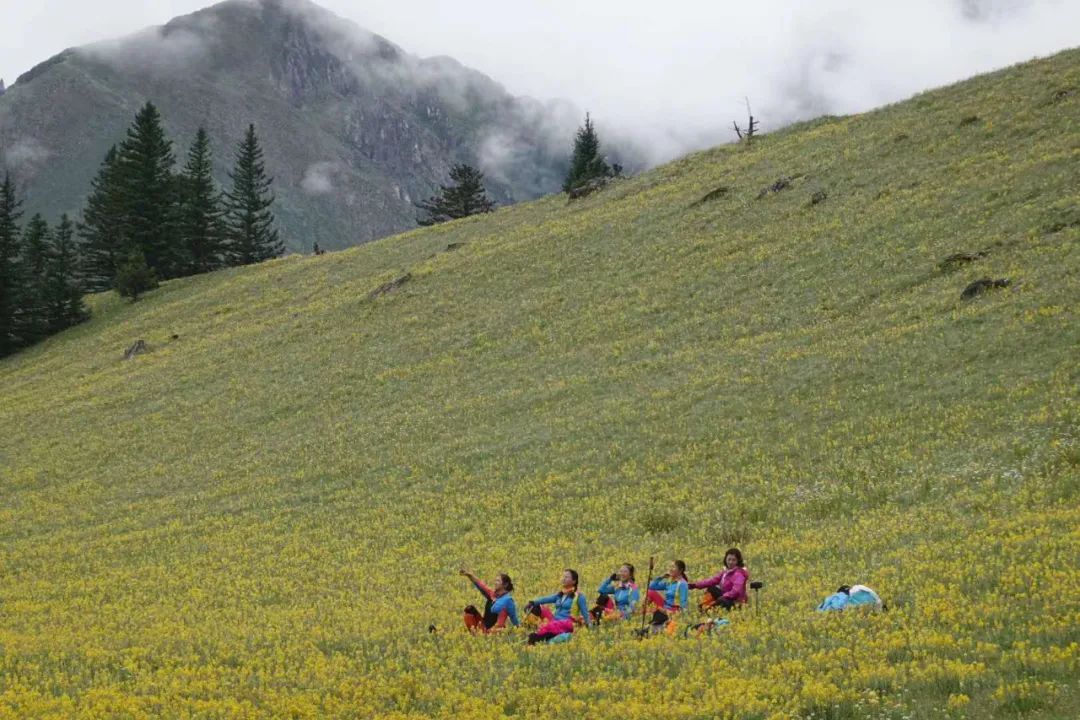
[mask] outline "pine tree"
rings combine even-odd
[[[153,270],[149,267],[141,250],[134,247],[119,268],[116,279],[116,290],[120,296],[129,298],[134,302],[138,300],[139,296],[158,287],[157,278]]]
[[[113,288],[118,267],[129,251],[123,230],[124,218],[124,203],[118,178],[117,161],[118,152],[115,146],[108,152],[96,178],[92,181],[91,192],[78,229],[82,239],[81,256],[81,277],[84,288],[87,292],[100,292]]]
[[[187,163],[180,177],[181,199],[179,211],[179,238],[184,248],[187,261],[186,274],[197,274],[211,271],[222,266],[224,247],[224,226],[220,195],[215,186],[212,175],[212,157],[209,138],[205,130],[200,127],[190,151]]]
[[[587,113],[584,126],[580,127],[576,134],[570,170],[564,182],[563,187],[564,192],[568,192],[583,185],[592,179],[613,176],[613,172],[600,152],[600,140],[589,115]]]
[[[20,248],[20,230],[18,221],[21,216],[21,201],[16,200],[16,186],[10,175],[6,175],[3,183],[0,187],[0,358],[12,353],[19,347],[17,329],[18,307],[22,293],[22,278],[19,260]]]
[[[124,140],[119,147],[115,163],[116,178],[123,208],[123,220],[121,226],[127,243],[142,250],[148,264],[158,276],[166,279],[180,276],[187,262],[182,249],[176,241],[176,215],[177,185],[172,171],[175,164],[171,143],[165,135],[160,114],[154,105],[148,102],[138,113]]]
[[[457,164],[450,170],[450,177],[453,182],[451,186],[441,185],[441,193],[416,205],[427,213],[427,217],[416,220],[420,226],[428,226],[477,214],[491,212],[494,208],[494,202],[487,197],[483,181],[484,176],[482,172],[466,164]]]
[[[83,300],[83,292],[78,275],[79,261],[74,235],[74,225],[65,213],[54,232],[46,270],[45,297],[48,331],[53,334],[83,321],[90,316]]]
[[[229,174],[234,186],[226,196],[226,215],[225,219],[228,261],[230,265],[247,265],[278,257],[284,253],[284,247],[274,226],[274,216],[270,209],[275,200],[271,192],[272,179],[266,176],[262,151],[259,145],[254,125],[250,125],[236,155],[235,169]]]
[[[46,286],[50,252],[50,227],[40,214],[35,214],[28,223],[23,234],[20,260],[22,284],[18,305],[16,328],[22,345],[31,345],[45,338],[49,333],[49,329]]]

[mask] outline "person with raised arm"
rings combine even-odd
[[[464,611],[464,623],[469,632],[485,634],[503,629],[508,621],[514,626],[518,626],[520,622],[513,596],[513,584],[509,575],[500,572],[490,586],[486,585],[472,572],[462,568],[458,574],[468,578],[485,599],[485,605],[482,613],[473,605],[467,606]]]

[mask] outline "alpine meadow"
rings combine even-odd
[[[571,201],[559,194],[316,257],[293,256],[164,283],[134,304],[107,293],[88,297],[92,319],[0,362],[0,718],[593,718],[1013,718],[1068,719],[1080,715],[1080,50],[1072,49],[856,116],[827,117],[691,155]],[[457,568],[512,575],[519,604],[556,588],[562,568],[576,568],[589,595],[621,563],[685,561],[694,579],[720,568],[728,546],[741,547],[758,596],[710,635],[686,636],[699,611],[688,607],[674,632],[639,638],[633,621],[580,630],[565,644],[528,647],[522,628],[479,637],[462,628],[461,610],[478,596]],[[841,583],[866,583],[882,595],[888,611],[818,613],[815,606]],[[125,361],[123,352],[140,339],[148,351]]]

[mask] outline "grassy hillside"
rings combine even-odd
[[[826,118],[765,137],[752,148],[727,146],[686,158],[574,204],[556,197],[318,258],[294,258],[170,283],[133,305],[98,296],[94,320],[0,365],[0,717],[591,717],[599,711],[626,718],[1075,717],[1080,710],[1080,362],[1080,51],[1072,51],[851,118]],[[525,648],[522,632],[476,639],[459,630],[461,607],[478,599],[455,569],[512,573],[519,603],[556,588],[562,567],[578,568],[589,594],[618,563],[684,558],[694,578],[716,569],[731,543],[744,549],[752,577],[766,581],[758,613],[743,610],[719,638],[633,640],[629,627],[607,627],[560,646]],[[869,583],[890,602],[888,614],[819,616],[813,607],[841,583]],[[1008,277],[1013,284],[968,301],[959,298],[968,282]],[[951,253],[989,253],[957,270],[938,267]],[[122,350],[141,337],[153,352],[125,362]],[[412,280],[373,300],[371,292],[408,272]],[[758,195],[782,177],[794,178],[786,190]]]

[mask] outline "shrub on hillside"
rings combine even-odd
[[[670,532],[678,526],[679,522],[679,518],[676,512],[670,509],[662,507],[644,508],[639,514],[639,521],[643,529],[647,532],[653,534],[660,534]]]
[[[158,287],[158,281],[154,272],[147,264],[145,257],[141,251],[135,250],[129,254],[127,259],[118,270],[116,280],[116,289],[120,296],[130,298],[134,303],[140,295]]]

